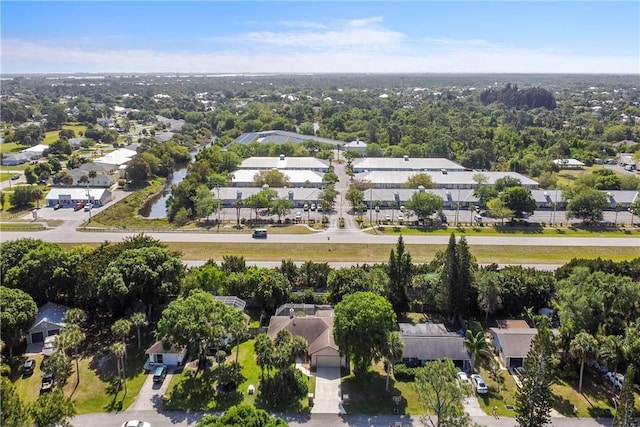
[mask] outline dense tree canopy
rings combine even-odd
[[[169,347],[173,345],[179,348],[186,348],[189,353],[198,355],[202,357],[206,356],[208,346],[217,344],[231,331],[233,323],[245,321],[241,313],[236,310],[213,298],[209,292],[195,291],[186,297],[179,297],[170,303],[164,311],[156,329],[156,337]]]
[[[392,306],[385,298],[370,292],[358,292],[346,296],[335,306],[334,331],[335,340],[341,352],[353,361],[356,375],[365,374],[373,360],[378,360],[383,357],[388,335],[396,329],[396,317]]]
[[[286,422],[280,418],[270,416],[267,412],[262,409],[258,409],[250,405],[244,404],[233,406],[224,412],[223,416],[206,415],[197,423],[197,427],[287,427]]]
[[[10,357],[12,357],[13,351],[13,347],[21,342],[34,321],[38,311],[35,303],[31,296],[19,289],[12,289],[4,286],[0,286],[0,301],[2,301],[2,310],[0,313],[1,334],[2,340],[9,348]]]

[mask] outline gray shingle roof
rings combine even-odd
[[[537,333],[537,329],[533,328],[513,328],[507,329],[491,328],[492,333],[496,336],[499,341],[499,344],[505,357],[518,358],[523,358],[527,356],[533,339]]]
[[[454,360],[470,360],[469,354],[464,347],[464,337],[453,335],[451,336],[401,336],[402,342],[404,343],[403,358],[413,358],[421,360],[435,360],[447,358]]]

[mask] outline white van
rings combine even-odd
[[[253,238],[267,238],[267,229],[255,229],[252,235]]]

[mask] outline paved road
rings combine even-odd
[[[213,242],[230,243],[275,244],[306,243],[324,243],[375,244],[396,244],[398,237],[394,235],[374,235],[351,229],[331,229],[311,234],[271,234],[267,240],[253,240],[249,232],[244,234],[169,232],[153,232],[144,234],[163,241],[170,242],[194,242],[209,243]],[[638,247],[640,252],[640,238],[606,237],[602,236],[586,237],[506,236],[467,236],[467,242],[471,245],[554,246],[599,247]],[[119,241],[139,233],[119,229],[105,232],[85,232],[76,230],[76,226],[80,225],[81,220],[67,222],[55,228],[42,231],[2,231],[1,241],[30,237],[56,243],[89,243],[109,241]],[[405,235],[403,240],[408,244],[432,244],[447,245],[450,236],[427,236]]]
[[[152,427],[173,426],[194,426],[202,416],[203,412],[167,412],[145,411],[127,411],[116,414],[108,414],[104,413],[81,415],[72,419],[72,425],[76,427],[111,427],[118,426],[129,419],[140,419],[150,422]],[[286,420],[291,427],[331,427],[338,426],[361,427],[387,427],[391,424],[401,420],[403,427],[417,427],[423,425],[417,417],[381,415],[340,415],[322,414],[300,415],[286,415],[278,414]],[[551,427],[607,427],[612,425],[612,418],[593,419],[589,418],[552,418]],[[488,427],[512,427],[516,426],[515,419],[503,417],[496,419],[490,416],[474,416],[471,420]]]

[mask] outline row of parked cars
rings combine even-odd
[[[48,372],[43,375],[40,386],[40,394],[46,393],[52,391],[54,387],[55,381],[55,374]],[[33,375],[36,367],[36,360],[32,359],[27,359],[23,366],[23,376],[26,377]]]
[[[488,393],[488,388],[483,378],[478,374],[473,374],[469,377],[465,372],[461,371],[456,374],[456,378],[460,384],[465,384],[470,381],[473,386],[478,394],[484,394]]]

